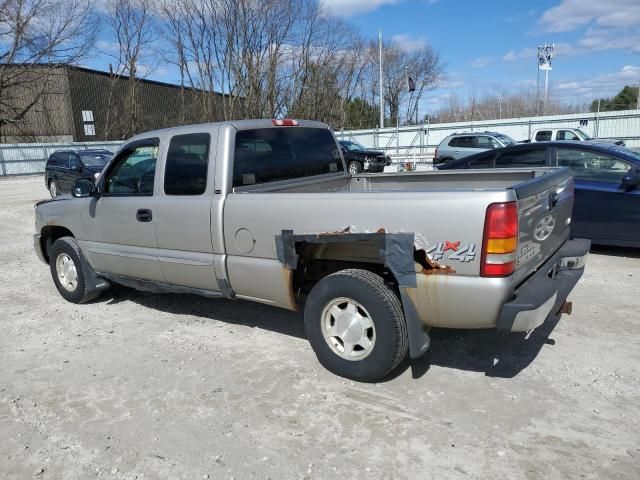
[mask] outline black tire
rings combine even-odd
[[[51,274],[55,285],[61,296],[69,302],[79,304],[88,302],[98,297],[101,290],[92,289],[88,287],[85,277],[80,251],[78,245],[72,237],[62,237],[54,242],[49,251],[49,259]],[[56,265],[58,259],[63,255],[67,255],[74,264],[77,278],[77,284],[73,290],[69,290],[63,286],[57,272]]]
[[[361,162],[355,160],[351,160],[348,165],[348,169],[349,173],[355,174],[360,173],[363,171],[363,166]]]
[[[305,329],[310,343],[320,363],[331,372],[350,379],[366,382],[373,382],[381,380],[397,367],[407,354],[408,348],[407,329],[400,301],[395,292],[385,284],[381,277],[369,271],[358,269],[346,269],[325,277],[314,286],[307,298],[304,313]],[[322,330],[322,313],[326,306],[335,299],[344,297],[355,300],[367,310],[375,329],[375,340],[371,352],[365,357],[359,360],[347,360],[335,352],[326,340]]]
[[[59,187],[56,181],[57,180],[51,180],[49,183],[48,187],[50,195],[52,198],[56,198],[59,194]]]

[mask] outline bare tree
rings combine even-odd
[[[153,37],[153,23],[152,0],[107,0],[107,10],[108,26],[116,41],[115,48],[115,53],[111,51],[105,52],[115,60],[115,67],[110,63],[110,85],[107,111],[105,123],[105,139],[114,136],[125,138],[139,132],[140,103],[138,96],[138,80],[147,76],[152,69],[151,61],[151,48]],[[120,99],[124,89],[124,102],[114,102],[117,91]],[[126,88],[122,88],[122,80],[126,80]]]
[[[61,67],[75,63],[86,56],[92,46],[96,23],[89,0],[0,0],[0,141],[10,133],[18,137],[33,137],[39,134],[32,120],[35,112],[47,113],[48,98],[64,89],[64,82],[58,81]]]
[[[383,46],[383,85],[385,109],[392,126],[403,121],[409,123],[415,118],[420,100],[427,91],[436,87],[443,74],[444,67],[437,53],[428,45],[408,51],[395,42],[385,42]],[[378,49],[377,42],[371,42],[369,46],[369,53],[373,65],[377,64]],[[415,83],[415,92],[409,92],[408,82],[409,76]],[[372,71],[372,84],[378,84],[376,71]]]

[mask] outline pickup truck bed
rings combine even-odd
[[[112,282],[160,292],[189,292],[215,297],[239,298],[295,310],[304,306],[306,331],[321,363],[334,372],[360,380],[376,380],[395,367],[408,350],[414,358],[424,353],[430,343],[425,327],[478,328],[524,331],[537,327],[550,315],[556,313],[582,272],[589,243],[568,241],[574,186],[568,169],[446,171],[404,174],[348,175],[335,139],[325,125],[316,122],[282,123],[261,120],[190,126],[142,134],[121,147],[94,186],[80,183],[74,189],[74,197],[39,204],[36,210],[36,251],[51,267],[58,291],[70,301],[84,301]],[[83,274],[72,289],[65,287],[65,276],[72,267]],[[573,271],[569,279],[559,273]]]

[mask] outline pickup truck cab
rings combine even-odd
[[[616,139],[605,139],[601,138],[595,139],[590,136],[580,129],[576,128],[546,128],[533,131],[530,142],[563,141],[596,141],[600,143],[610,143],[621,146],[625,145],[624,141]]]
[[[503,332],[532,330],[561,310],[583,270],[590,242],[568,239],[574,184],[569,169],[461,171],[349,175],[337,141],[328,126],[319,122],[287,120],[243,120],[172,128],[137,135],[121,147],[97,180],[79,179],[70,196],[37,203],[34,244],[37,254],[49,267],[58,292],[69,301],[79,303],[94,299],[112,283],[155,292],[187,292],[214,298],[244,299],[293,310],[304,309],[305,332],[320,362],[333,373],[363,381],[380,381],[407,355],[417,358],[429,348],[428,327],[493,328]]]

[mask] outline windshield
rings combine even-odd
[[[111,155],[106,153],[95,153],[87,154],[79,153],[80,158],[82,162],[86,167],[103,168],[111,157]]]
[[[340,144],[346,148],[350,151],[362,150],[366,150],[366,147],[362,146],[362,145],[355,142],[349,141],[340,141]]]
[[[583,131],[580,129],[575,129],[575,132],[580,136],[582,140],[591,140],[592,138]]]
[[[508,136],[503,134],[499,134],[501,135],[496,135],[496,138],[502,142],[505,146],[514,145],[518,143],[515,140]]]

